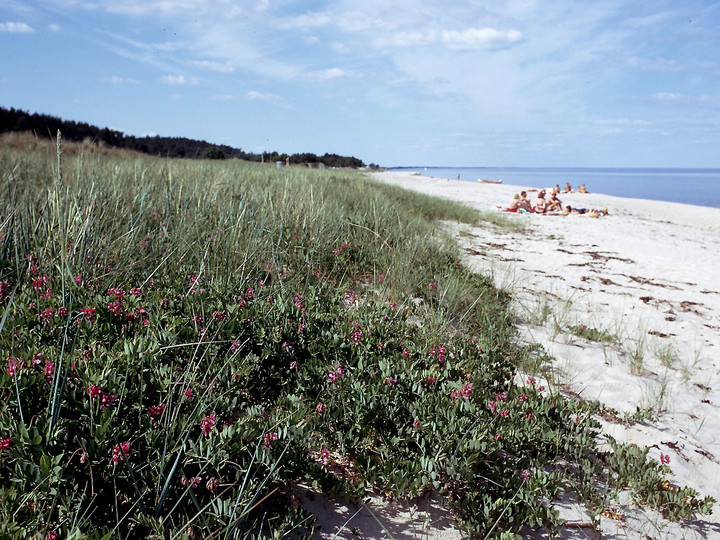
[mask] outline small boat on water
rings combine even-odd
[[[478,177],[478,182],[483,183],[497,184],[501,184],[502,182],[502,180],[490,180],[479,178]]]

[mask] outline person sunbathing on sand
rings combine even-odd
[[[573,191],[572,188],[572,187],[568,181],[564,189],[564,193],[570,193]]]
[[[542,214],[545,213],[547,205],[545,199],[545,191],[541,190],[538,194],[534,206],[534,212]]]
[[[562,209],[561,202],[553,191],[550,195],[548,200],[546,204],[546,211],[550,212],[561,211]]]
[[[587,191],[584,182],[578,189],[578,193],[587,193]]]
[[[514,194],[512,199],[509,205],[506,210],[510,212],[517,212],[519,208],[520,201],[520,197],[518,194]]]
[[[532,206],[530,202],[527,198],[527,194],[525,190],[520,193],[520,200],[517,208],[530,212],[532,211]]]

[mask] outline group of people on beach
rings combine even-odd
[[[519,194],[514,194],[513,198],[506,210],[510,212],[529,213],[552,215],[587,214],[590,217],[598,217],[601,215],[607,215],[607,209],[600,210],[583,208],[574,208],[567,204],[564,209],[561,201],[558,197],[560,189],[557,184],[551,191],[547,199],[545,188],[539,191],[533,204],[528,200],[526,191],[523,191]],[[583,183],[578,189],[578,193],[588,193]],[[572,189],[569,183],[565,186],[565,193],[571,193]]]

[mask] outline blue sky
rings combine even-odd
[[[558,0],[448,1],[436,0],[332,0],[309,2],[286,0],[3,0],[0,6],[0,105],[114,128],[133,135],[155,134],[196,138],[253,151],[336,153],[383,165],[720,167],[720,1]]]

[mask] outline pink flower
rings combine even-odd
[[[397,379],[389,377],[385,377],[387,378],[384,378],[384,381],[387,385],[392,386],[397,383]]]
[[[47,325],[49,321],[53,316],[54,312],[53,308],[47,308],[46,310],[40,313],[40,316],[44,325]]]
[[[422,426],[422,422],[417,418],[416,418],[413,423],[413,428],[418,429]]]
[[[330,455],[330,452],[323,446],[320,451],[320,459],[321,459],[323,463],[327,463],[327,461]]]
[[[87,393],[90,397],[91,401],[94,401],[100,396],[102,392],[102,388],[99,386],[94,385],[90,385],[88,388]]]
[[[212,414],[204,418],[201,424],[201,431],[205,437],[209,436],[215,424],[216,413],[212,413]]]
[[[10,378],[14,378],[20,366],[19,365],[14,357],[10,357],[8,363],[8,365],[6,369],[6,373],[12,377]]]
[[[471,395],[473,389],[473,385],[470,383],[466,383],[463,387],[461,391],[461,394],[464,399],[469,399]]]
[[[340,364],[339,364],[335,366],[335,370],[333,371],[329,371],[328,375],[328,379],[330,382],[334,382],[335,380],[343,377],[345,373],[344,370]]]
[[[522,478],[526,480],[530,478],[531,474],[530,471],[526,470],[524,470],[521,474]]]
[[[320,402],[319,402],[316,408],[317,412],[319,413],[323,413],[327,408],[327,407],[324,403]]]
[[[524,394],[520,394],[518,398],[520,402],[526,402],[528,400],[528,396]]]
[[[84,308],[80,310],[81,312],[85,317],[86,321],[90,322],[94,322],[96,318],[96,312],[95,308],[90,307],[88,308]]]
[[[187,388],[184,393],[187,401],[191,401],[193,398],[193,391],[191,388]]]
[[[214,492],[219,486],[219,481],[216,477],[211,477],[206,483],[206,489],[207,489]]]
[[[10,438],[2,438],[4,439],[0,439],[0,451],[9,449],[11,447],[12,441]]]
[[[273,445],[271,444],[278,439],[278,435],[276,431],[272,433],[266,433],[263,437],[264,441],[263,446],[265,448],[269,448]]]
[[[400,353],[404,356],[409,356],[409,350],[407,348],[403,348],[402,353]]]
[[[117,465],[119,461],[124,461],[125,456],[129,457],[130,445],[130,441],[126,441],[119,445],[114,445],[112,452],[112,461],[114,465]]]
[[[158,405],[149,406],[147,410],[148,415],[156,424],[158,418],[163,414],[165,406],[166,405],[162,404]]]
[[[54,371],[54,363],[47,361],[44,367],[44,372],[45,378],[48,383],[51,383],[53,379]]]
[[[46,533],[45,540],[57,540],[59,537],[57,532],[55,531],[49,531]]]
[[[428,284],[428,288],[433,291],[437,289],[437,283],[431,282]]]
[[[104,393],[106,392],[101,392],[100,397],[100,410],[107,409],[111,409],[114,407],[115,395]]]
[[[670,456],[665,454],[661,452],[660,457],[660,462],[662,465],[666,465],[669,464],[670,460]]]

